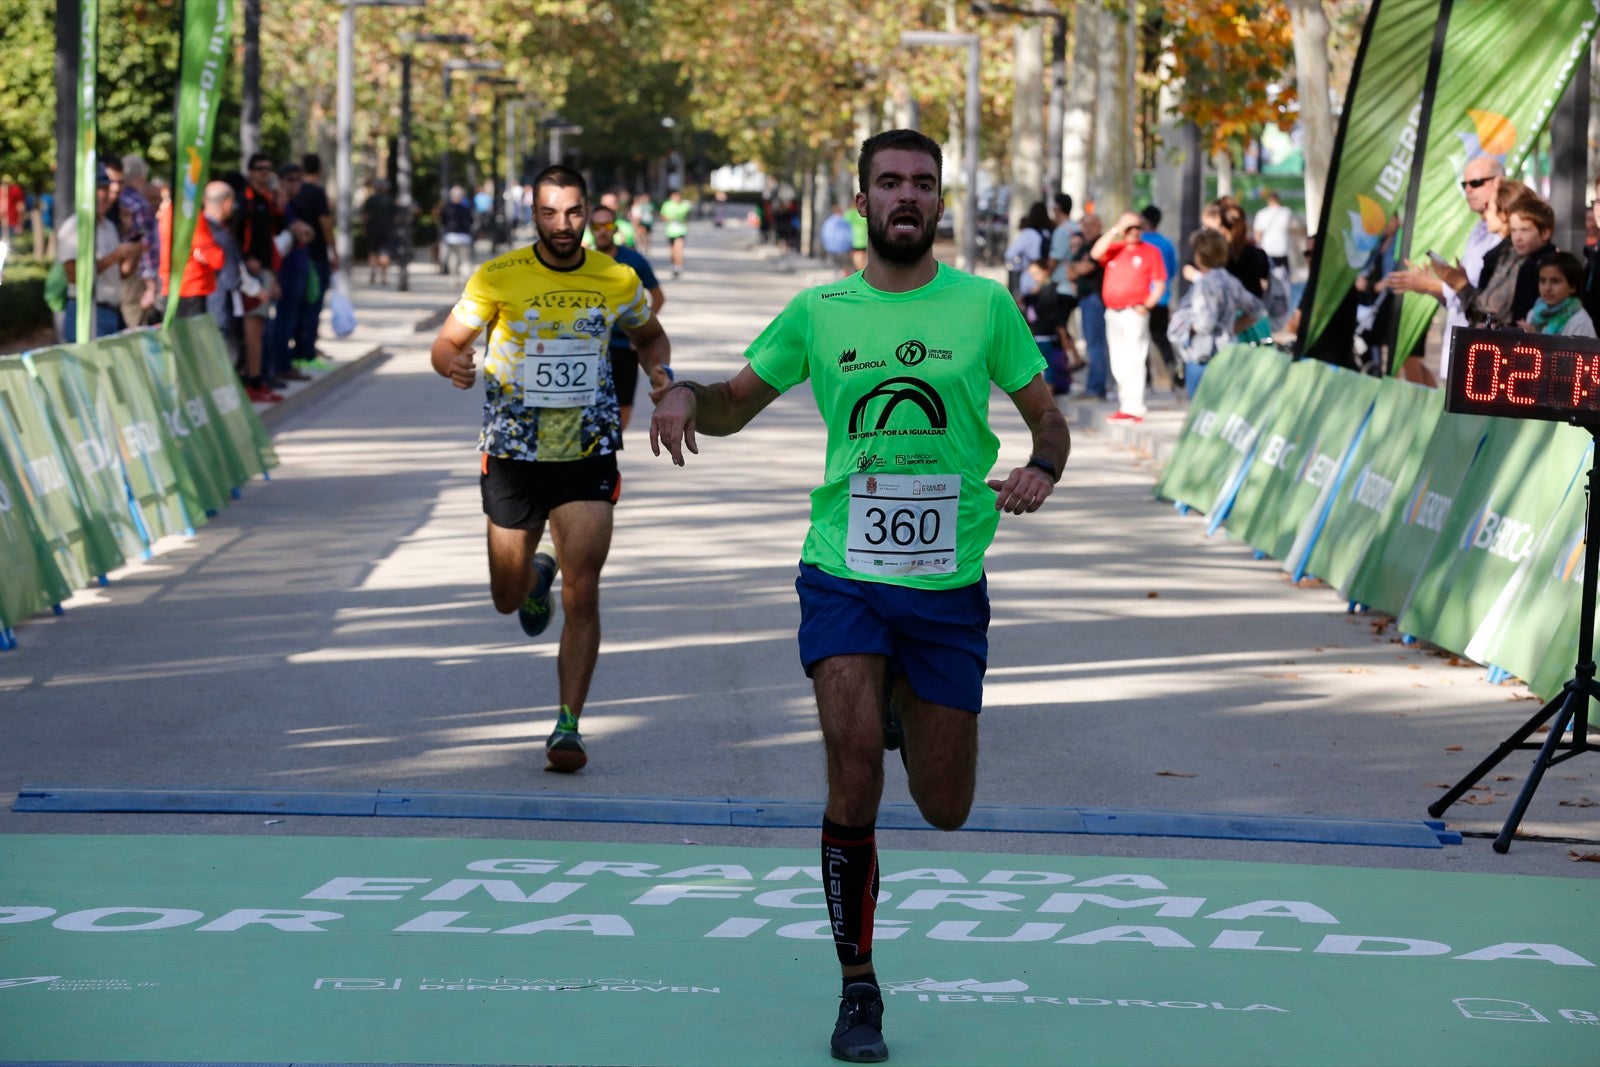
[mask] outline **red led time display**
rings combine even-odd
[[[1518,331],[1459,328],[1453,332],[1445,408],[1452,412],[1600,425],[1600,343],[1592,339],[1523,333]]]

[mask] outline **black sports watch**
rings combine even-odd
[[[1041,470],[1049,476],[1053,484],[1059,482],[1060,473],[1052,462],[1042,457],[1035,455],[1030,457],[1026,466]]]

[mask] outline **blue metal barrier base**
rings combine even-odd
[[[811,829],[821,824],[821,802],[711,797],[649,797],[413,791],[398,790],[278,792],[251,790],[129,789],[51,787],[23,787],[12,809],[19,812],[218,814],[504,819],[543,821],[651,823]],[[1424,848],[1461,843],[1461,835],[1438,821],[1360,819],[1127,809],[991,805],[974,807],[963,830],[977,832],[1016,832],[1205,838]],[[876,824],[879,829],[931,829],[913,804],[883,804]]]

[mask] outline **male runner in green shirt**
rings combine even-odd
[[[651,425],[652,449],[683,465],[683,449],[697,453],[696,432],[723,437],[739,430],[783,391],[809,378],[828,432],[824,483],[812,493],[812,516],[796,585],[801,599],[800,654],[815,689],[828,766],[828,795],[822,830],[823,885],[844,983],[831,1049],[836,1059],[874,1063],[888,1057],[880,1026],[883,1006],[870,955],[878,876],[874,832],[883,785],[883,750],[900,746],[913,798],[930,825],[951,831],[963,825],[972,806],[989,610],[982,560],[1003,513],[1032,513],[1051,494],[1071,448],[1068,429],[1042,376],[1043,360],[1015,304],[1001,285],[941,266],[930,253],[942,203],[938,144],[915,130],[896,130],[873,136],[861,146],[857,205],[869,222],[869,256],[864,273],[800,293],[747,350],[748,365],[731,379],[706,386],[684,380],[662,392]],[[1008,392],[1032,432],[1032,456],[1003,478],[987,478],[998,458],[999,441],[987,424],[991,382]]]

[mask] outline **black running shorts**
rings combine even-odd
[[[598,455],[570,462],[543,462],[506,459],[483,454],[481,458],[480,487],[484,512],[495,526],[507,529],[531,530],[540,528],[554,508],[576,501],[600,501],[616,504],[622,488],[615,454]]]

